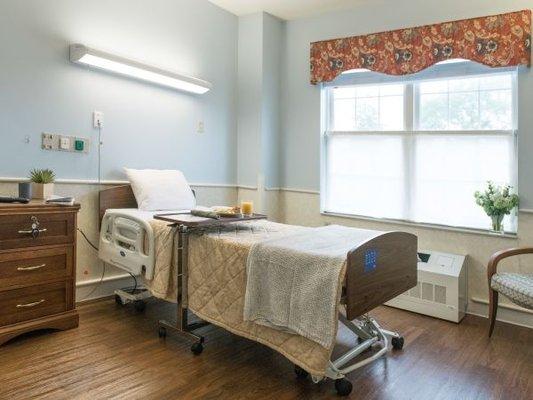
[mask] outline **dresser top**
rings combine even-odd
[[[62,210],[66,212],[78,211],[80,209],[80,205],[77,203],[71,206],[54,204],[47,203],[43,200],[31,200],[28,204],[16,203],[0,203],[0,213],[5,214],[11,212],[22,213],[20,212],[41,211],[52,211],[56,212]]]

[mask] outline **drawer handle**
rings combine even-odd
[[[15,307],[20,308],[29,308],[34,307],[41,304],[45,302],[45,299],[41,299],[41,300],[35,302],[24,304],[19,304]]]
[[[23,230],[19,230],[18,233],[21,234],[30,234],[36,237],[41,233],[45,232],[48,230],[45,228],[41,229],[37,229]]]
[[[31,234],[34,239],[38,237],[40,233],[45,232],[48,230],[45,228],[39,229],[40,223],[37,217],[35,216],[31,216],[31,229],[29,230],[19,230],[18,233],[21,234]]]
[[[21,267],[17,267],[17,271],[32,271],[40,269],[45,267],[46,265],[47,264],[43,264],[34,266]]]

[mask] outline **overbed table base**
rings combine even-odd
[[[204,337],[193,332],[194,331],[210,324],[205,321],[201,321],[189,323],[189,319],[187,303],[188,259],[188,240],[191,229],[184,225],[173,225],[178,241],[178,245],[176,249],[175,257],[177,264],[176,284],[177,292],[176,324],[163,320],[159,320],[158,325],[159,338],[163,338],[167,336],[168,330],[172,332],[194,341],[191,347],[191,351],[196,355],[200,354],[203,350]]]
[[[159,330],[159,337],[163,338],[167,336],[168,330],[172,332],[194,341],[191,347],[191,351],[195,354],[200,354],[203,350],[204,337],[193,332],[194,331],[210,324],[206,321],[202,321],[191,323],[186,322],[188,318],[187,309],[184,308],[181,321],[179,319],[177,324],[173,324],[165,320],[161,320],[158,322]]]

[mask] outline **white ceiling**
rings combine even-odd
[[[287,20],[317,15],[329,11],[352,8],[358,4],[366,0],[208,0],[212,3],[224,9],[239,16],[264,11],[283,19]]]

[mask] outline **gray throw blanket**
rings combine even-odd
[[[263,325],[301,335],[327,348],[331,346],[336,337],[337,321],[336,311],[341,292],[347,253],[352,249],[383,232],[364,230],[332,225],[323,227],[306,229],[301,232],[278,238],[261,241],[251,247],[247,261],[247,282],[244,309],[244,319]]]

